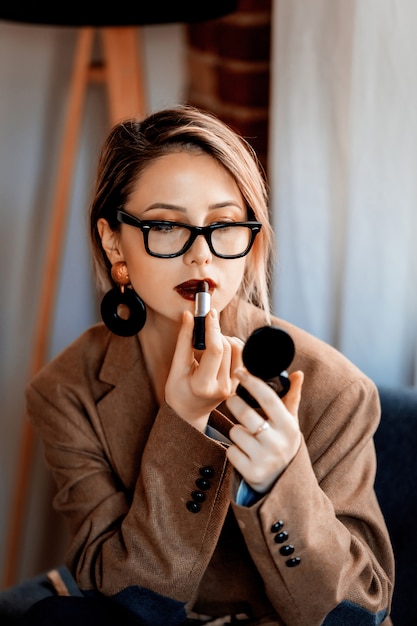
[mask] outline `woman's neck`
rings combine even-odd
[[[139,334],[139,339],[147,370],[158,403],[161,404],[164,399],[165,393],[165,385],[170,370],[177,339],[179,327],[173,324],[155,324],[147,322],[145,326]]]

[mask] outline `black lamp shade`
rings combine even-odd
[[[3,3],[0,9],[0,20],[37,24],[61,26],[95,26],[100,27],[123,26],[134,26],[170,23],[187,23],[200,22],[224,16],[234,11],[239,0],[207,0],[203,2],[196,0],[186,0],[168,4],[161,2],[147,2],[142,4],[139,0],[135,3],[123,1],[107,7],[103,5],[95,6],[87,2],[78,0],[65,4],[42,1],[25,0],[27,1]]]

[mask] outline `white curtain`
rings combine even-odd
[[[277,313],[337,347],[377,383],[383,385],[416,385],[417,322],[417,4],[414,0],[275,0],[273,7],[271,129],[269,168],[274,222],[278,244],[278,259],[274,290],[274,307]]]
[[[78,29],[19,24],[0,21],[0,484],[0,577],[4,565],[17,469],[20,459],[20,442],[24,421],[24,391],[30,372],[46,241],[51,215],[51,206]],[[68,207],[65,241],[60,262],[59,285],[49,336],[48,358],[53,357],[91,324],[98,321],[96,293],[91,273],[87,223],[87,213],[99,150],[109,127],[104,86],[90,85],[84,109],[80,143]],[[178,103],[184,98],[184,62],[185,44],[182,24],[141,27],[138,39],[138,53],[144,65],[148,109],[152,110]],[[18,579],[22,579],[52,565],[62,558],[64,546],[57,532],[58,519],[51,518],[51,491],[39,447],[29,486],[30,498],[25,516],[26,533],[22,536],[21,561],[17,568]]]

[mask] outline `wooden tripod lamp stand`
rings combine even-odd
[[[70,87],[51,216],[49,236],[42,274],[43,280],[40,291],[39,308],[35,331],[30,372],[32,377],[46,361],[49,344],[49,331],[52,326],[61,255],[63,248],[70,194],[84,107],[89,82],[102,82],[106,88],[110,121],[111,125],[131,115],[140,116],[145,115],[146,105],[145,90],[139,43],[140,28],[132,27],[80,27],[77,40]],[[30,482],[34,460],[35,434],[27,418],[24,423],[18,455],[17,478],[9,525],[4,586],[8,587],[16,582],[16,573],[19,562],[19,550],[22,542]],[[93,45],[99,37],[102,51],[102,61],[92,61]]]

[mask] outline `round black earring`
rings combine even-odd
[[[144,302],[134,290],[129,288],[125,288],[130,282],[128,275],[126,263],[122,262],[118,262],[112,266],[111,274],[113,279],[118,285],[106,293],[101,302],[101,316],[108,329],[115,334],[124,337],[132,336],[138,333],[144,326],[146,319],[146,308]]]

